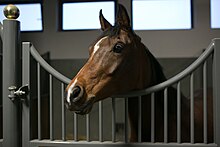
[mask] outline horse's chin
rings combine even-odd
[[[71,111],[77,114],[84,115],[89,113],[92,109],[94,102],[95,97],[91,97],[90,99],[89,97],[89,100],[80,106],[74,106],[68,109]]]
[[[77,114],[84,115],[85,115],[91,112],[93,105],[94,104],[90,104],[88,105],[82,109],[73,111],[74,112]]]

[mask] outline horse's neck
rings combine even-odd
[[[163,72],[162,68],[160,64],[150,52],[149,51],[148,55],[151,61],[152,76],[151,81],[151,85],[155,85],[164,82],[166,80],[167,80]],[[170,109],[171,114],[172,112],[176,112],[177,107],[177,89],[170,86],[171,87],[167,87],[167,91],[168,101],[168,107],[172,109]],[[156,93],[158,94],[156,95],[158,99],[158,105],[164,105],[164,91],[162,90]],[[181,92],[181,103],[183,106],[185,108],[189,106],[189,102],[188,98],[186,98]]]
[[[150,87],[148,86],[153,86],[163,82],[166,80],[167,80],[163,72],[162,68],[160,64],[157,60],[150,52],[143,43],[140,47],[141,47],[144,49],[145,53],[145,61],[146,63],[150,63],[148,67],[149,68],[144,67],[144,74],[147,75],[148,75],[145,79],[146,82],[148,79],[148,83],[145,88]],[[177,102],[177,90],[171,86],[166,90],[168,90],[167,92],[169,101],[169,105],[171,106],[175,106],[176,108]],[[160,98],[161,103],[157,103],[163,105],[164,97],[164,91],[162,90],[158,92],[156,96]],[[188,104],[188,100],[181,92],[181,102],[182,104],[187,106]],[[149,71],[151,71],[150,75],[152,76],[149,76]]]

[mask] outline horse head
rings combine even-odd
[[[92,107],[94,103],[98,101],[106,98],[113,95],[133,90],[141,89],[148,86],[152,72],[148,71],[150,66],[149,61],[147,57],[146,51],[146,47],[141,43],[141,39],[132,31],[129,17],[125,9],[122,5],[118,5],[118,9],[116,17],[115,25],[113,26],[105,19],[100,9],[100,21],[102,33],[94,43],[90,45],[89,50],[89,58],[87,62],[73,79],[67,87],[66,92],[65,102],[68,109],[75,112],[79,114],[86,114],[90,112]]]

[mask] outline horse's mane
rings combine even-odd
[[[158,61],[148,49],[145,45],[144,45],[147,56],[148,56],[151,63],[152,73],[154,77],[156,77],[153,82],[152,84],[154,84],[152,85],[158,84],[165,81],[166,79],[165,75],[164,75],[162,66],[161,65]]]

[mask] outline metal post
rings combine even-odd
[[[20,67],[21,67],[19,58],[20,46],[20,40],[19,36],[20,32],[19,33],[20,27],[20,22],[16,20],[15,20],[18,16],[19,12],[17,8],[11,5],[8,5],[4,10],[4,14],[8,19],[4,20],[3,23],[3,146],[6,147],[11,147],[20,146],[19,137],[20,136],[19,132],[21,127],[21,123],[19,117],[19,105],[20,104],[15,101],[11,101],[8,97],[9,93],[8,88],[11,86],[20,86],[21,73],[20,75],[21,70]],[[13,9],[14,10],[13,13],[11,13]]]
[[[31,118],[30,113],[30,106],[31,104],[30,99],[30,95],[27,95],[26,100],[23,104],[22,107],[22,146],[24,147],[28,147],[30,146],[29,143],[31,135],[30,127],[31,128],[30,122]],[[22,47],[22,85],[29,85],[29,90],[30,88],[30,46],[31,46],[30,42],[23,42]]]
[[[219,67],[220,59],[220,39],[214,39],[214,50],[213,67],[213,89],[214,111],[214,123],[215,121],[214,128],[214,140],[218,147],[219,145],[220,147],[220,114],[219,116],[220,108],[220,93],[219,89],[220,85],[220,65]]]

